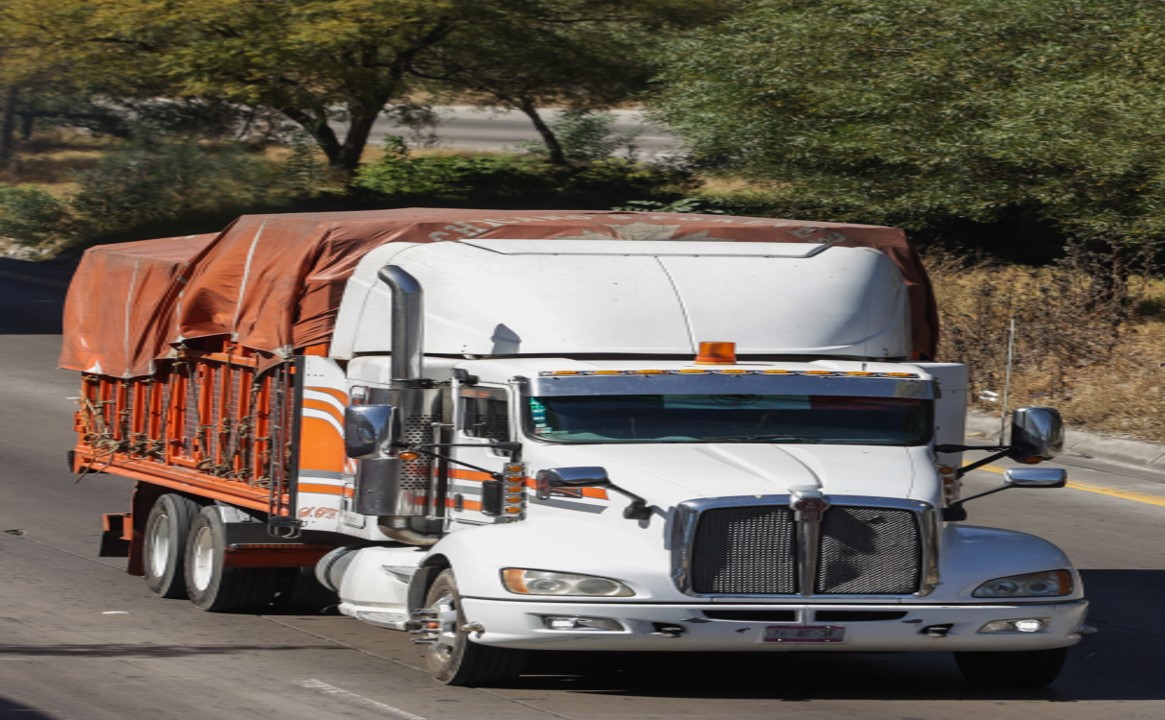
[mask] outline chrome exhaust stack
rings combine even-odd
[[[391,364],[392,386],[396,389],[408,388],[421,377],[423,356],[423,292],[419,282],[409,273],[398,266],[386,265],[378,271],[378,278],[390,288],[392,302],[391,309]]]
[[[425,455],[406,460],[397,456],[402,447],[433,442],[434,425],[441,420],[440,391],[426,387],[423,377],[423,293],[420,283],[402,267],[387,265],[379,270],[378,277],[391,291],[391,380],[389,389],[372,389],[367,400],[369,405],[350,408],[353,419],[351,435],[379,438],[366,452],[353,452],[351,448],[358,443],[349,436],[349,456],[359,460],[353,509],[358,514],[376,516],[379,529],[393,540],[414,545],[431,545],[437,541],[441,523],[431,519],[435,491],[431,456]],[[383,427],[359,427],[359,421],[368,421],[371,405],[388,409]]]

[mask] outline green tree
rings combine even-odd
[[[266,2],[246,0],[60,0],[38,7],[23,0],[11,0],[6,23],[31,41],[40,65],[67,65],[112,97],[206,99],[229,102],[245,108],[272,108],[299,126],[316,141],[334,168],[344,174],[355,169],[374,122],[386,103],[406,93],[406,71],[416,54],[441,41],[456,24],[456,8],[469,0],[285,0]],[[332,122],[346,126],[341,137]]]
[[[477,99],[482,105],[520,111],[528,117],[547,148],[547,156],[556,164],[566,163],[567,155],[554,128],[542,115],[542,108],[560,104],[574,111],[605,109],[643,94],[655,70],[652,57],[664,40],[695,26],[711,23],[727,15],[736,3],[723,0],[660,0],[650,3],[629,3],[618,0],[509,0],[478,3],[472,21],[459,25],[449,40],[416,60],[413,70],[418,76],[437,82],[434,88]]]
[[[437,69],[444,82],[495,101],[500,91],[507,98],[536,118],[532,104],[553,99],[576,104],[608,104],[626,96],[630,86],[641,86],[647,75],[637,49],[649,39],[636,40],[632,29],[645,33],[677,24],[669,16],[691,17],[691,7],[716,7],[727,0],[666,0],[646,11],[622,9],[612,0],[58,0],[39,4],[29,0],[5,0],[0,5],[0,24],[26,77],[56,78],[84,87],[101,97],[150,103],[158,99],[226,103],[241,109],[271,108],[299,126],[319,145],[333,169],[345,176],[356,168],[375,121],[388,104],[408,103],[421,68]]]
[[[1165,4],[1126,0],[903,0],[759,0],[723,24],[668,45],[658,115],[690,144],[694,157],[710,167],[771,183],[775,195],[800,208],[836,217],[926,227],[955,218],[990,223],[1018,213],[1051,224],[1065,236],[1115,248],[1156,243],[1165,229],[1165,95],[1160,91],[1165,61]]]
[[[31,136],[34,129],[48,125],[87,129],[97,134],[127,139],[132,136],[173,135],[228,137],[249,123],[248,132],[256,136],[258,110],[208,98],[166,98],[171,86],[146,62],[140,72],[129,66],[109,65],[106,61],[118,59],[120,54],[96,51],[88,44],[71,45],[67,51],[51,41],[59,26],[82,19],[80,11],[65,0],[43,12],[40,6],[28,0],[5,0],[0,3],[0,167],[7,163]],[[92,43],[105,51],[102,41]]]

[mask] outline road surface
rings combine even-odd
[[[0,261],[0,586],[0,720],[215,720],[256,717],[304,720],[341,718],[561,720],[704,719],[720,718],[887,719],[1161,720],[1165,713],[1165,486],[1155,482],[1072,468],[1073,489],[1011,491],[971,504],[971,522],[1024,529],[1061,543],[1083,569],[1093,603],[1090,622],[1101,631],[1073,650],[1064,674],[1048,689],[991,691],[967,686],[946,655],[751,655],[741,660],[701,657],[671,661],[652,656],[607,657],[600,662],[543,663],[513,687],[482,689],[450,688],[435,684],[419,669],[420,655],[403,635],[336,616],[207,614],[182,601],[154,598],[141,580],[123,573],[120,560],[96,557],[100,513],[126,510],[129,482],[110,476],[90,476],[78,482],[66,471],[65,451],[71,444],[73,374],[55,370],[61,290],[45,281],[24,281],[19,262]],[[985,488],[1000,479],[995,472],[976,472],[968,484]]]
[[[437,129],[438,141],[435,147],[483,151],[497,151],[517,149],[530,142],[538,142],[539,138],[529,119],[518,111],[492,111],[466,105],[436,107],[436,112],[442,119]],[[676,152],[677,139],[661,128],[646,122],[642,110],[615,110],[609,112],[615,117],[611,130],[618,135],[629,137],[629,141],[617,151],[617,155],[626,155],[629,145],[640,159],[648,160]],[[408,129],[383,116],[375,125],[370,139],[373,144],[382,142],[387,134],[401,135],[412,146],[417,146],[418,142]],[[543,113],[546,120],[552,123],[559,112],[555,110],[548,110]]]

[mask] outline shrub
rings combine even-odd
[[[692,177],[682,170],[647,166],[627,160],[611,158],[558,166],[536,156],[507,154],[439,155],[410,156],[401,144],[393,144],[380,160],[360,168],[353,184],[355,188],[382,196],[384,201],[398,204],[419,203],[454,203],[493,207],[548,206],[605,208],[632,199],[657,199],[669,202],[693,184]]]
[[[277,174],[275,164],[237,144],[168,143],[164,144],[139,143],[107,152],[93,167],[72,174],[76,190],[59,198],[38,189],[0,186],[0,235],[27,246],[42,246],[42,250],[56,250],[65,246],[218,230],[238,213],[285,206],[291,198],[302,196],[311,179],[295,173]]]
[[[280,175],[280,183],[291,195],[312,196],[327,190],[332,183],[332,178],[326,163],[318,147],[305,132],[296,132],[291,135],[289,142],[290,153],[284,161]]]
[[[687,197],[671,202],[644,200],[637,200],[629,201],[625,205],[611,208],[615,210],[651,212],[669,212],[707,214],[716,214],[720,215],[727,214],[713,201],[696,197]]]
[[[205,147],[197,144],[167,144],[163,145],[139,145],[129,150],[108,155],[93,169],[79,173],[76,178],[81,188],[70,198],[70,209],[91,235],[105,235],[146,223],[186,213],[205,211],[218,207],[246,205],[267,198],[274,176],[268,164],[236,146]]]
[[[411,157],[404,153],[389,151],[376,163],[362,167],[358,172],[353,185],[389,196],[407,197],[426,196],[449,200],[466,199],[476,196],[517,197],[539,190],[540,184],[546,181],[547,169],[542,161],[527,157],[503,155],[432,155]]]
[[[22,245],[52,244],[69,234],[73,220],[65,203],[45,191],[34,188],[0,186],[0,236],[8,238]]]
[[[551,120],[547,124],[556,137],[567,159],[577,161],[595,161],[608,158],[621,148],[626,148],[628,157],[634,157],[634,142],[639,132],[625,134],[614,131],[615,116],[609,113],[595,113],[589,110],[567,109]],[[548,153],[545,144],[535,142],[522,143],[522,148],[535,155],[544,156]]]

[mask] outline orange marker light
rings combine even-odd
[[[735,342],[718,342],[700,342],[698,354],[695,360],[695,364],[736,364],[735,347]]]

